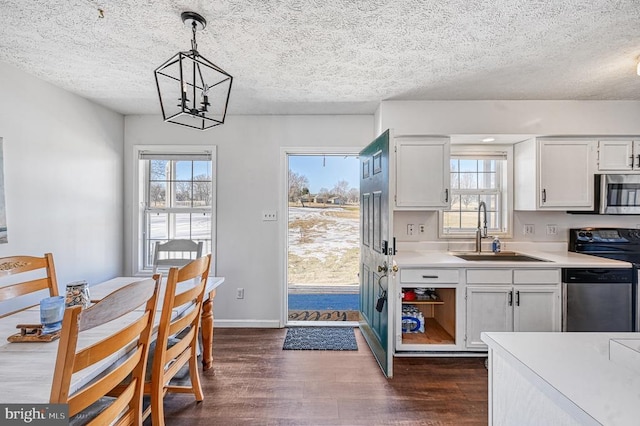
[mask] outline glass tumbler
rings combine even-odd
[[[65,296],[55,296],[53,297],[48,297],[41,300],[40,305],[40,317],[43,328],[42,334],[50,334],[58,331],[62,328],[62,323],[65,307]]]

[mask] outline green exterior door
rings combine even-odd
[[[361,231],[360,286],[360,304],[361,316],[360,329],[384,373],[388,377],[392,377],[392,356],[389,320],[393,310],[393,299],[388,288],[390,281],[386,273],[394,248],[390,233],[389,172],[389,132],[388,130],[360,152]]]

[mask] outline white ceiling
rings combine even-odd
[[[231,114],[373,113],[381,100],[640,100],[640,79],[635,69],[640,51],[640,0],[216,0],[212,1],[156,0],[0,0],[0,60],[123,114],[160,114],[153,70],[176,53],[190,49],[191,30],[181,22],[180,13],[189,10],[203,14],[209,26],[198,34],[198,52],[234,76],[229,108]],[[98,9],[105,11],[100,19]]]

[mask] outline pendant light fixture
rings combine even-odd
[[[183,23],[192,29],[191,50],[177,53],[155,70],[155,77],[164,121],[198,129],[205,130],[224,123],[233,77],[219,67],[200,55],[197,49],[196,38],[196,32],[203,30],[206,26],[205,18],[194,12],[183,12],[181,16]]]

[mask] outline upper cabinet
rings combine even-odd
[[[598,171],[608,172],[609,171],[622,171],[627,172],[636,171],[640,171],[640,140],[600,140],[598,143]]]
[[[595,140],[557,139],[531,139],[514,145],[514,209],[519,210],[593,210],[594,174],[594,160]]]
[[[399,209],[426,210],[448,209],[450,205],[450,172],[449,168],[450,160],[450,139],[445,137],[396,137],[395,142],[395,172],[396,182],[395,207]]]

